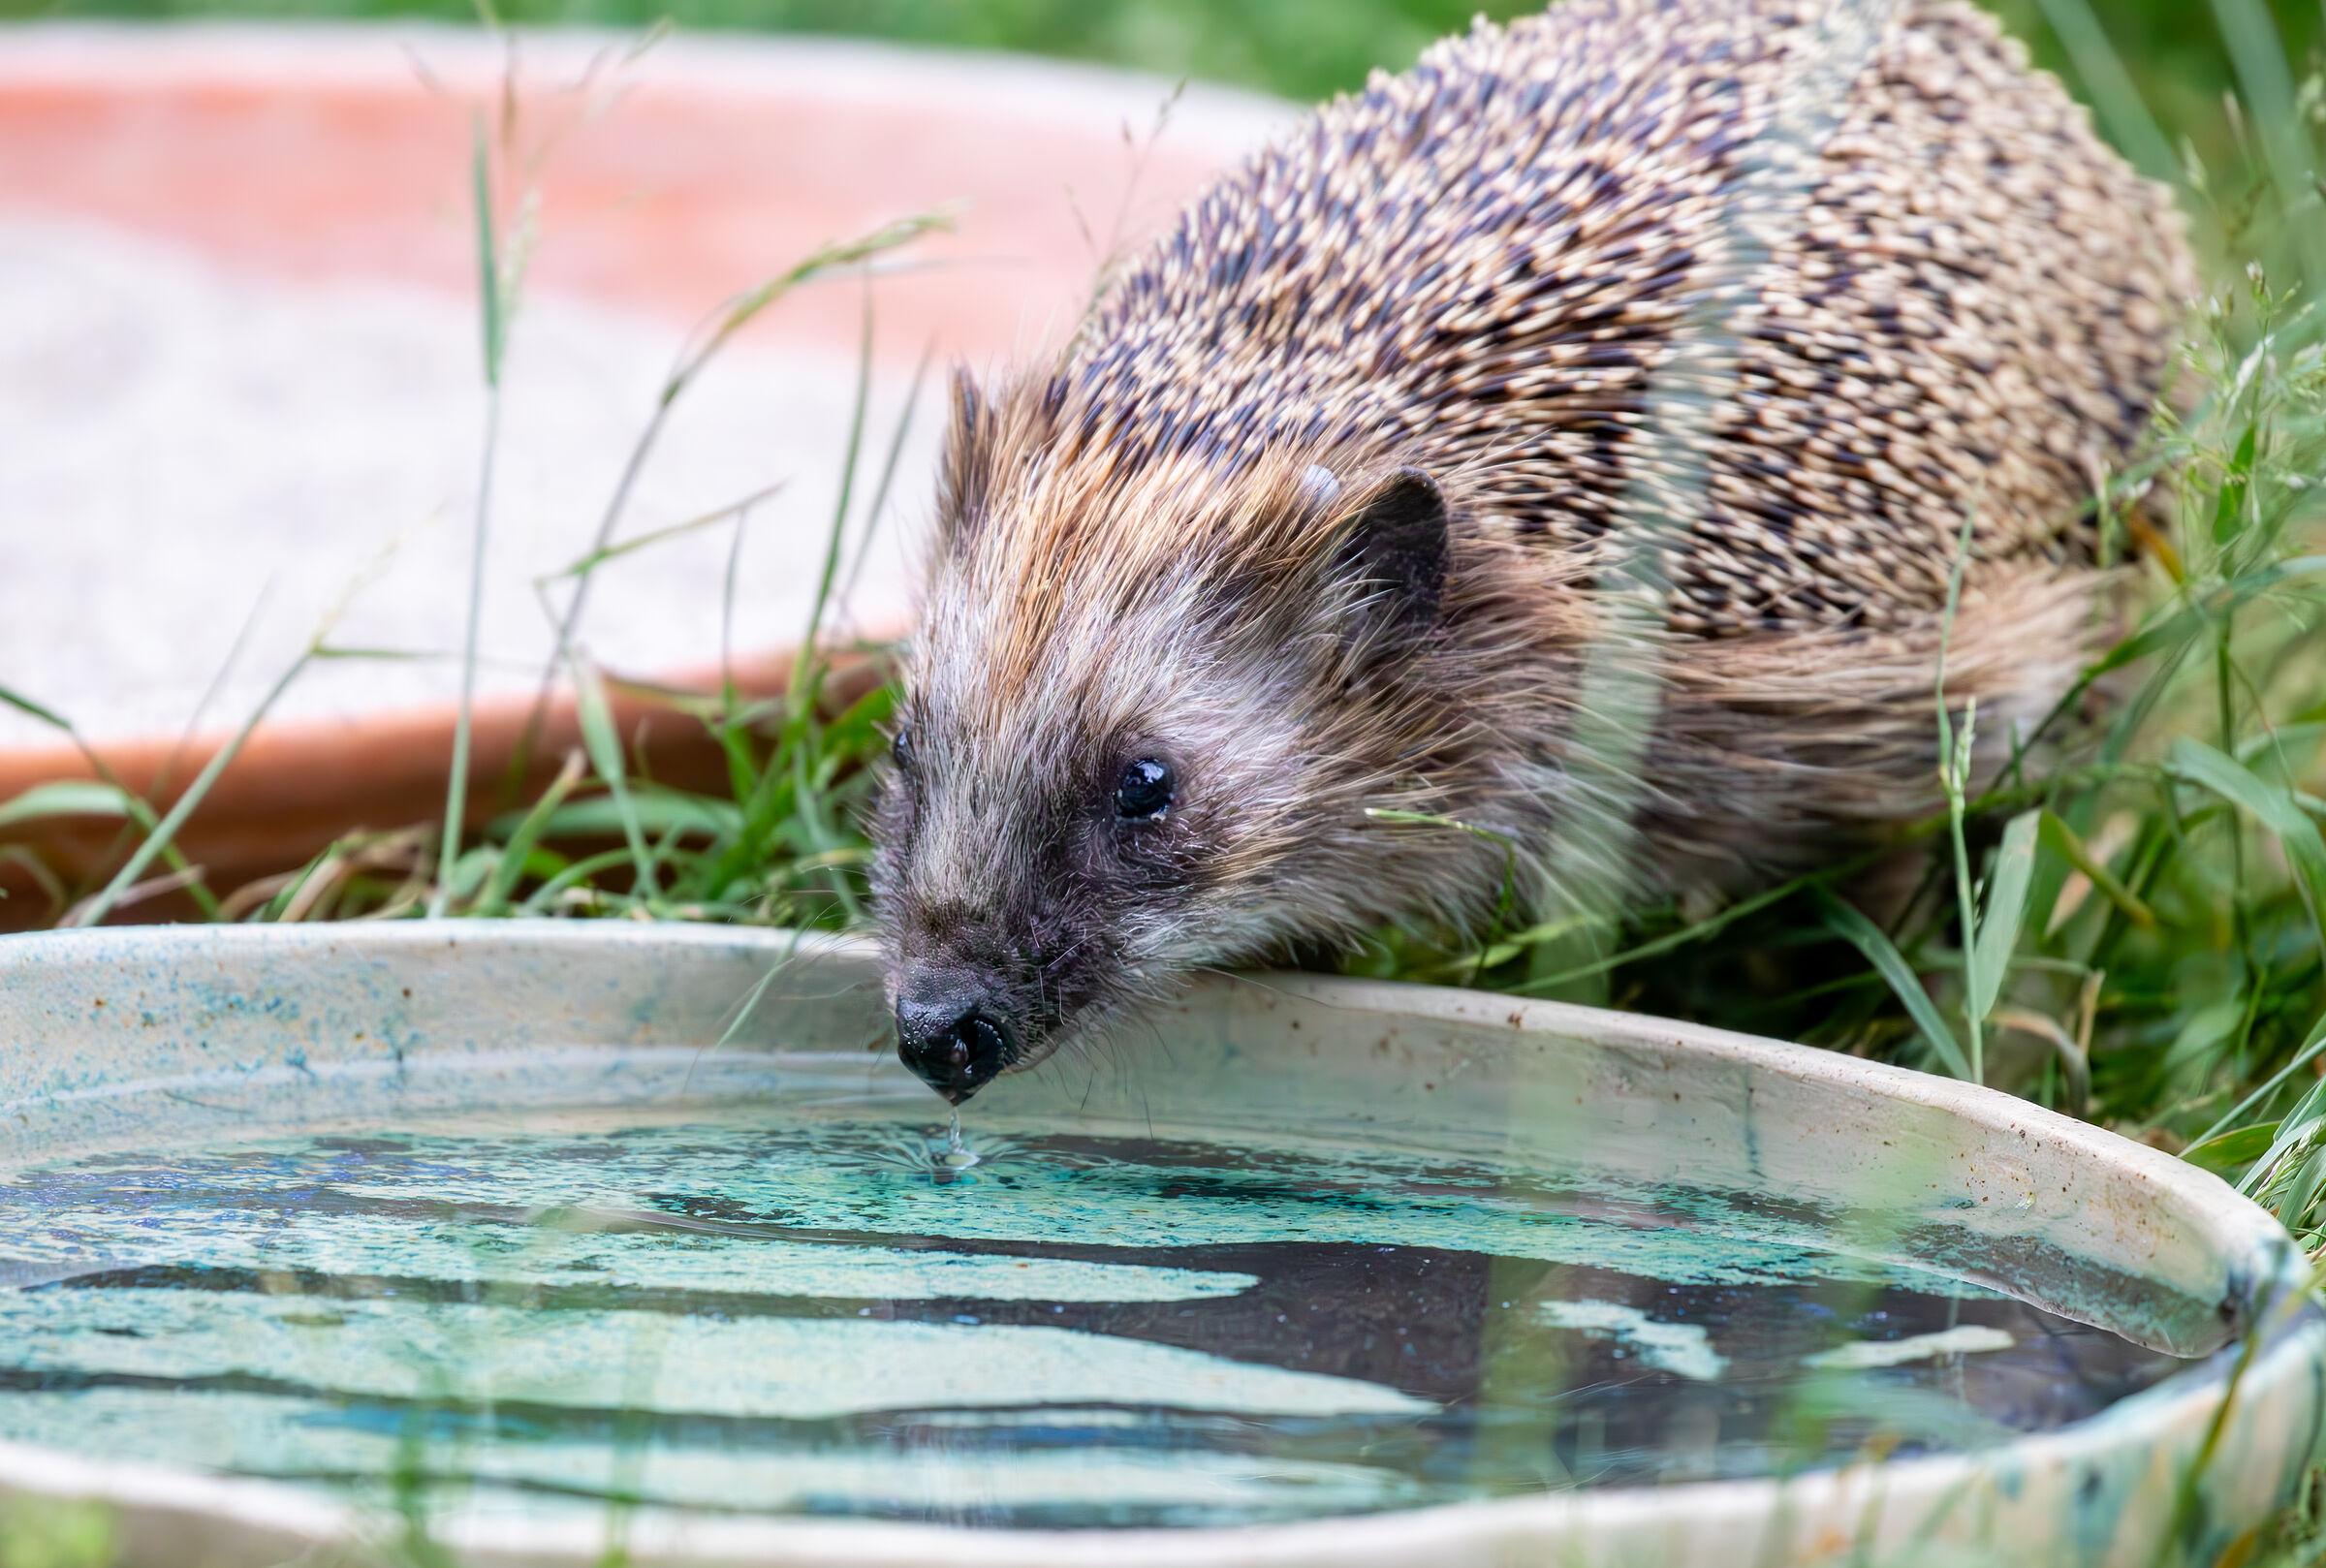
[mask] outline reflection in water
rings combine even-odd
[[[1222,1523],[1589,1487],[1774,1474],[1866,1456],[1962,1449],[2083,1419],[2186,1364],[1968,1284],[1857,1253],[1824,1217],[1679,1186],[1652,1188],[1428,1159],[1050,1134],[1014,1143],[867,1121],[637,1123],[636,1118],[296,1138],[169,1156],[109,1155],[18,1175],[1,1238],[0,1348],[0,1437],[318,1483],[373,1497],[399,1482],[467,1480],[469,1506],[598,1509],[607,1495],[691,1506],[1048,1526]]]

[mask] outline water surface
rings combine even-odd
[[[970,1140],[963,1155],[934,1126],[828,1117],[783,1120],[758,1106],[727,1116],[626,1114],[369,1127],[148,1154],[110,1154],[15,1173],[0,1220],[0,1438],[308,1483],[371,1500],[546,1511],[637,1504],[1048,1527],[1243,1523],[1559,1490],[1785,1473],[1869,1455],[1962,1451],[2087,1418],[2187,1364],[1937,1272],[1882,1262],[1865,1236],[1738,1196],[1399,1155],[1071,1135]]]

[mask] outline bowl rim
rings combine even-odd
[[[1454,1502],[1388,1512],[1232,1526],[1036,1529],[642,1511],[630,1520],[629,1560],[644,1563],[1062,1565],[1084,1563],[1098,1540],[1116,1568],[1495,1561],[1494,1552],[1599,1537],[1644,1540],[1681,1530],[1735,1547],[1739,1531],[1803,1518],[1843,1521],[1870,1510],[1945,1508],[1971,1492],[2116,1462],[2186,1430],[2275,1419],[2296,1430],[2290,1475],[2317,1449],[2326,1409],[2326,1315],[2310,1297],[2309,1264],[2279,1222],[2217,1176],[2149,1146],[1989,1088],[1826,1051],[1650,1016],[1437,987],[1307,974],[1252,975],[1270,990],[1381,1016],[1473,1024],[1490,1019],[1521,1033],[1554,1033],[1597,1046],[1676,1051],[1942,1111],[1993,1131],[2038,1132],[2090,1159],[2128,1169],[2205,1216],[2210,1236],[2246,1272],[2258,1309],[2243,1339],[2083,1421],[1972,1454],[1933,1456],[1774,1478],[1689,1482]],[[717,925],[536,920],[306,925],[126,926],[0,936],[0,992],[40,985],[43,975],[249,953],[379,960],[399,954],[533,956],[582,961],[618,948],[793,956],[866,965],[878,949],[864,938]],[[267,1540],[315,1543],[370,1539],[377,1522],[364,1509],[294,1485],[0,1441],[0,1493],[98,1501],[155,1520],[214,1522]],[[598,1562],[608,1540],[600,1521],[454,1517],[436,1526],[439,1542],[467,1561],[545,1564]]]

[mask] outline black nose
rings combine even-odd
[[[971,1005],[964,1007],[955,1000],[927,1002],[900,1000],[896,1011],[899,1059],[921,1079],[956,1106],[962,1103],[998,1075],[1010,1057],[1013,1043],[1007,1025]]]

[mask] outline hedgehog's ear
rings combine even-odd
[[[941,468],[937,510],[938,545],[941,551],[950,554],[976,527],[987,512],[994,455],[996,422],[993,407],[966,367],[955,367],[952,380],[951,415]]]
[[[1334,565],[1336,578],[1357,588],[1367,634],[1418,630],[1434,621],[1442,601],[1450,552],[1448,513],[1443,493],[1434,480],[1420,468],[1404,467],[1388,476],[1336,531]]]

